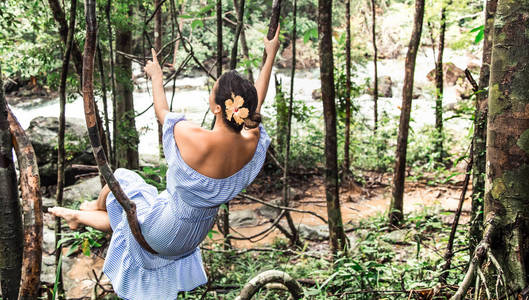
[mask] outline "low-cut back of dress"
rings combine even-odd
[[[188,291],[208,282],[203,266],[199,245],[204,239],[213,225],[219,206],[232,199],[252,182],[260,171],[264,163],[270,138],[260,124],[260,137],[253,158],[242,168],[230,177],[218,179],[208,177],[195,170],[185,163],[174,140],[173,129],[176,123],[186,119],[182,114],[168,113],[163,123],[163,149],[168,164],[167,177],[167,189],[159,194],[154,186],[148,184],[135,172],[125,169],[117,169],[114,174],[129,198],[136,203],[138,219],[143,235],[150,246],[159,254],[155,255],[144,250],[136,241],[130,231],[125,213],[111,192],[107,198],[107,209],[113,231],[104,266],[104,272],[110,279],[117,294],[124,299],[175,299],[179,291]]]

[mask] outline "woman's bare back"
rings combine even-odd
[[[177,123],[174,129],[174,137],[176,144],[185,163],[199,173],[205,176],[216,179],[221,179],[229,177],[241,170],[253,158],[259,138],[259,129],[244,130],[240,133],[233,132],[227,128],[223,128],[219,130],[206,130],[192,123],[186,121]]]

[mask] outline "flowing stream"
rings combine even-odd
[[[173,111],[185,113],[187,118],[199,124],[204,120],[205,127],[211,125],[212,114],[208,112],[208,78],[204,75],[193,77],[177,78],[175,82],[175,91],[173,107]],[[144,154],[157,155],[157,130],[153,107],[145,111],[152,103],[151,90],[147,90],[145,78],[136,79],[134,95],[134,105],[137,113],[144,112],[136,118],[136,126],[140,134],[139,153]],[[434,102],[431,91],[433,84],[427,80],[426,74],[434,68],[434,61],[431,55],[423,51],[418,54],[415,75],[415,86],[422,87],[422,93],[418,99],[413,100],[411,128],[417,129],[427,124],[434,124]],[[391,116],[398,116],[400,112],[401,99],[404,71],[404,59],[388,59],[379,62],[379,76],[390,76],[393,83],[392,90],[393,98],[379,98],[379,115],[383,110]],[[304,101],[307,105],[311,105],[318,111],[322,110],[321,99],[314,100],[312,96],[313,91],[320,88],[319,69],[308,69],[296,71],[294,93],[296,99]],[[51,116],[58,117],[59,107],[58,98],[37,106],[27,107],[13,107],[14,112],[24,128],[28,127],[31,120],[38,116]],[[282,69],[274,69],[263,111],[264,116],[270,116],[274,115],[273,102],[275,93],[273,77],[275,73],[283,81],[283,90],[288,91],[290,83],[290,70]],[[361,114],[369,120],[373,118],[373,104],[372,97],[366,94],[352,100],[359,104]],[[82,98],[78,97],[66,105],[66,112],[67,118],[84,118]],[[444,62],[452,62],[457,66],[463,69],[474,59],[447,50]],[[370,61],[364,66],[357,66],[355,73],[355,82],[360,83],[365,82],[366,78],[373,76],[373,65]],[[470,121],[457,118],[445,122],[445,128],[458,131],[465,135],[470,125]],[[444,106],[456,103],[456,90],[454,86],[445,86]],[[172,81],[166,87],[166,94],[169,103],[172,97]],[[136,64],[133,68],[134,75],[138,76],[140,69]],[[98,98],[99,110],[103,112],[102,101]],[[112,119],[112,108],[109,104],[109,118]],[[446,118],[451,113],[444,113]],[[109,102],[112,97],[108,94]]]

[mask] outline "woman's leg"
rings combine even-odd
[[[106,232],[112,232],[112,231],[108,214],[106,211],[97,210],[91,211],[82,211],[69,209],[61,207],[55,207],[48,209],[48,212],[54,215],[59,217],[64,218],[71,230],[76,230],[79,226],[81,224],[92,227],[95,229]]]
[[[101,190],[97,200],[83,202],[80,207],[81,212],[82,211],[106,211],[106,199],[108,195],[110,192],[108,185],[104,185],[104,186]]]

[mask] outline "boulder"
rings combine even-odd
[[[303,39],[297,39],[296,46],[296,69],[314,68],[318,66],[319,60],[317,53],[314,51],[312,51],[312,42],[304,43]],[[281,68],[291,68],[293,61],[293,48],[291,40],[286,48],[284,48],[279,57],[276,64]]]
[[[313,100],[320,100],[322,96],[321,88],[319,88],[312,91],[312,96]]]
[[[411,235],[408,233],[411,233],[407,230],[399,229],[401,230],[395,230],[385,234],[382,237],[383,240],[391,244],[395,244],[408,245],[410,242]]]
[[[47,186],[48,185],[56,184],[57,154],[58,132],[59,122],[57,117],[37,117],[32,120],[26,132],[35,150],[41,181],[41,185]],[[88,139],[87,132],[82,119],[68,119],[66,122],[65,134],[66,164],[66,178],[72,180],[67,180],[66,184],[70,184],[74,183],[73,174],[68,172],[68,167],[73,164],[90,165],[95,165],[95,160],[93,156],[91,147]]]
[[[458,67],[454,64],[450,62],[448,62],[443,64],[443,71],[444,81],[445,85],[448,85],[453,86],[457,84],[459,79],[465,80],[465,75],[464,70]],[[430,71],[427,75],[428,80],[432,82],[435,82],[435,67],[434,69]]]
[[[230,210],[229,221],[231,226],[236,227],[245,227],[254,226],[258,225],[259,221],[257,217],[257,214],[252,210],[232,210],[231,212]]]
[[[86,201],[96,200],[98,197],[102,187],[99,176],[98,176],[83,180],[73,185],[65,188],[63,196],[63,205],[71,207],[78,207],[81,202]]]
[[[392,89],[393,85],[392,78],[389,76],[383,76],[378,78],[378,93],[380,97],[385,97],[389,98],[393,97]],[[371,82],[369,87],[367,91],[369,95],[373,95],[374,93],[374,82]]]
[[[265,205],[263,205],[256,209],[257,214],[267,219],[274,219],[278,216],[281,211],[280,209],[276,209],[276,208]],[[269,202],[272,204],[277,205],[281,205],[282,198],[279,197],[274,199]]]
[[[329,238],[329,232],[328,225],[310,226],[311,225],[300,224],[298,228],[299,232],[299,235],[304,239],[312,241],[321,241],[328,240]]]

